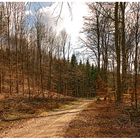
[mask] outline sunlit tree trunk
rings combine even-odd
[[[26,54],[27,58],[26,61],[27,59],[27,76],[28,74],[27,78],[28,92],[28,97],[30,100],[31,96],[31,90],[30,83],[30,79],[29,75],[30,75],[29,62],[29,58],[30,60],[29,55],[29,42],[27,42],[27,53],[26,51],[27,55]]]
[[[9,92],[11,96],[12,92],[12,78],[11,80],[12,75],[12,71],[11,58],[11,51],[10,38],[10,14],[11,10],[10,12],[11,8],[11,3],[6,3],[7,17],[7,33],[8,45],[8,49],[9,63]]]
[[[137,110],[138,104],[137,90],[138,76],[138,46],[139,42],[138,38],[139,32],[139,16],[140,12],[139,14],[140,8],[139,4],[137,10],[136,22],[136,26],[135,37],[135,57],[134,64],[135,74],[134,78],[135,76],[134,81],[134,87],[135,93],[134,91],[135,95],[134,93],[135,97],[135,107]]]

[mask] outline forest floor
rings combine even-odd
[[[50,98],[42,98],[40,97],[28,99],[28,97],[25,97],[21,95],[17,96],[11,96],[7,98],[0,98],[0,135],[2,131],[7,130],[17,124],[21,123],[25,121],[25,122],[29,119],[33,118],[47,115],[49,111],[54,111],[57,109],[65,108],[66,107],[70,105],[74,102],[76,101],[76,99],[68,96],[60,96],[58,93],[56,97],[54,96]]]
[[[65,134],[64,137],[73,138],[86,138],[90,137],[93,138],[117,138],[124,137],[122,138],[136,137],[140,137],[140,116],[139,114],[134,116],[135,113],[134,112],[130,113],[127,113],[131,111],[130,107],[121,105],[121,107],[117,106],[116,105],[116,104],[112,102],[112,103],[103,100],[101,101],[91,103],[86,109],[85,109],[80,113],[78,115],[69,125],[68,129],[67,129]],[[133,114],[133,119],[129,116],[129,114]]]
[[[52,111],[45,112],[41,115],[40,116],[31,118],[23,121],[19,120],[10,127],[5,129],[2,131],[0,131],[0,137],[22,137],[26,138],[31,137],[39,138],[48,137],[63,137],[67,128],[69,124],[74,118],[74,117],[89,105],[93,100],[82,99],[78,99],[78,100],[68,103],[70,104],[64,105],[61,108],[55,109]]]
[[[81,137],[86,138],[90,137],[94,138],[97,137],[108,138],[123,137],[127,138],[132,137],[140,137],[140,117],[139,110],[137,113],[127,105],[121,104],[120,106],[116,105],[113,101],[111,102],[107,100],[97,100],[96,98],[92,99],[82,99],[74,100],[56,109],[56,108],[50,111],[46,111],[44,110],[41,114],[34,116],[30,117],[32,118],[27,117],[26,119],[20,120],[16,119],[15,123],[12,119],[13,124],[8,128],[2,130],[4,131],[0,131],[0,137],[22,137],[26,138],[30,137],[39,138],[61,137],[70,138],[78,138],[76,137],[83,138]]]

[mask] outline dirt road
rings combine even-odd
[[[14,138],[12,137],[31,138],[29,137],[36,138],[40,138],[59,137],[63,137],[67,128],[69,124],[74,118],[77,114],[78,114],[90,104],[90,103],[94,101],[92,100],[81,99],[68,106],[64,109],[63,110],[61,109],[51,112],[49,112],[47,116],[36,118],[29,119],[29,120],[12,128],[11,129],[6,131],[1,134],[0,133],[0,137],[7,137]]]

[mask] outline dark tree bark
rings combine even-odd
[[[115,12],[114,10],[115,14],[114,12],[115,16],[115,46],[116,50],[117,62],[117,92],[116,90],[117,98],[117,102],[120,103],[121,101],[121,82],[120,67],[120,47],[118,42],[119,38],[119,17],[118,19],[119,15],[118,17],[119,8],[119,4],[117,1],[115,4]]]
[[[40,76],[40,80],[41,90],[42,97],[44,98],[43,86],[43,82],[42,71],[42,60],[41,47],[41,36],[40,38],[41,34],[41,31],[39,29],[42,27],[37,27],[37,45],[38,49],[39,61],[39,67],[40,73],[39,71]]]
[[[97,22],[96,20],[97,24],[96,22],[97,26],[97,44],[98,58],[98,71],[100,71],[100,54],[101,56],[100,47],[100,33],[99,20],[99,13],[100,12],[96,11],[97,13],[96,14],[96,18]]]
[[[121,40],[122,54],[122,91],[120,92],[124,93],[126,89],[126,79],[127,71],[126,56],[126,47],[125,43],[126,45],[125,40],[125,2],[120,2],[121,16],[122,16],[121,29],[122,30],[121,33]]]

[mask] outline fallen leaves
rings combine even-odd
[[[109,103],[104,101],[97,102],[95,102],[88,106],[89,107],[82,112],[69,124],[69,128],[67,129],[65,137],[87,137],[85,138],[92,137],[101,137],[105,138],[124,137],[139,137],[139,127],[134,127],[136,126],[131,125],[129,116],[120,110],[116,106],[114,103]],[[88,109],[91,108],[93,109]]]

